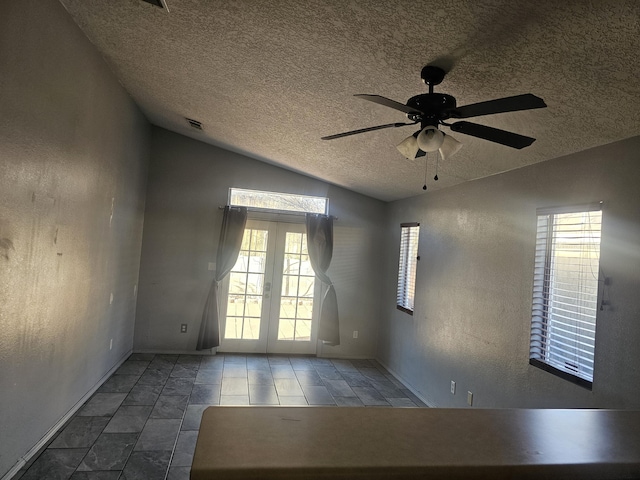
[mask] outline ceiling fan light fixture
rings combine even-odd
[[[444,141],[444,134],[434,126],[428,126],[421,130],[417,137],[417,144],[420,150],[427,152],[434,152],[438,150],[442,145]]]
[[[420,149],[419,148],[418,143],[415,136],[411,135],[401,142],[396,147],[401,154],[408,159],[415,160],[418,155]]]
[[[457,140],[453,137],[443,133],[444,137],[443,142],[439,149],[440,154],[443,161],[445,161],[459,151],[463,144]]]

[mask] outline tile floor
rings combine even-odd
[[[64,427],[56,435],[43,452],[15,476],[13,480],[66,480],[187,480],[203,410],[211,405],[311,405],[425,407],[422,402],[374,360],[332,360],[313,357],[221,354],[214,356],[133,354],[99,389]]]

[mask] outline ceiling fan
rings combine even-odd
[[[398,110],[406,114],[411,123],[393,123],[364,128],[323,137],[322,140],[330,140],[376,130],[420,124],[420,129],[397,145],[398,150],[406,157],[413,160],[430,152],[439,151],[443,160],[455,154],[463,145],[451,136],[439,130],[440,125],[449,127],[452,131],[472,136],[518,149],[531,145],[536,139],[507,131],[465,121],[458,121],[454,123],[446,123],[450,119],[461,119],[492,114],[541,108],[547,107],[544,100],[532,94],[524,94],[457,107],[454,96],[434,92],[434,86],[441,83],[447,73],[442,69],[433,65],[427,65],[422,69],[421,78],[429,87],[429,93],[416,95],[403,104],[379,95],[357,94],[356,97]]]

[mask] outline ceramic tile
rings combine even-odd
[[[304,394],[297,379],[298,378],[276,378],[275,381],[275,385],[277,392],[279,396],[303,396]]]
[[[199,430],[202,415],[205,409],[209,407],[208,405],[188,405],[181,427],[181,430]]]
[[[325,380],[324,383],[327,389],[332,396],[349,397],[355,397],[356,395],[352,389],[345,380]]]
[[[316,371],[322,380],[342,380],[343,378],[340,372],[332,366],[330,367],[316,367]]]
[[[72,448],[58,449],[48,448],[43,452],[22,476],[20,480],[64,480],[69,479],[80,463],[88,450],[87,448],[79,449]]]
[[[271,365],[271,370],[273,378],[291,378],[295,379],[296,377],[293,368],[289,365]]]
[[[171,466],[174,467],[179,466],[190,467],[192,463],[197,439],[198,431],[181,431],[179,434],[175,450],[171,462]]]
[[[96,393],[91,398],[79,411],[77,415],[80,416],[112,416],[116,411],[127,396],[127,393]]]
[[[302,389],[309,404],[310,405],[334,405],[335,401],[325,386],[302,386]]]
[[[323,386],[322,380],[316,370],[313,368],[310,370],[295,370],[295,374],[299,383],[302,385],[306,385]]]
[[[417,407],[417,406],[413,401],[408,398],[386,398],[390,405],[394,407]]]
[[[149,418],[182,419],[189,400],[189,395],[160,395]]]
[[[134,447],[134,451],[148,451],[165,450],[172,451],[175,445],[176,440],[181,424],[181,419],[149,419],[145,425]]]
[[[248,373],[247,368],[245,365],[231,363],[225,365],[223,371],[223,378],[247,378]]]
[[[110,470],[122,470],[128,457],[132,450],[138,436],[136,433],[102,433],[88,452],[77,469],[83,471]]]
[[[221,385],[216,385],[196,384],[193,388],[189,401],[190,404],[199,404],[214,405],[219,404],[219,402],[221,391]]]
[[[233,406],[241,406],[250,405],[249,395],[221,395],[220,400],[220,405]]]
[[[194,384],[195,378],[181,378],[176,377],[168,379],[162,391],[162,395],[188,395],[190,394]]]
[[[251,405],[278,405],[279,403],[278,396],[276,392],[276,388],[272,385],[249,385],[249,400]]]
[[[271,373],[270,369],[268,370],[248,370],[248,384],[265,385],[274,385],[274,379]]]
[[[128,375],[120,374],[118,375],[112,375],[98,390],[98,392],[103,393],[129,393],[136,383],[141,376],[135,375]]]
[[[195,384],[220,384],[222,381],[222,369],[218,370],[206,370],[200,369],[197,373],[195,380]]]
[[[167,479],[165,480],[190,480],[190,473],[191,467],[175,467],[171,466],[169,469]]]
[[[136,433],[141,432],[152,410],[152,406],[121,406],[109,422],[109,423],[104,430],[105,433]]]
[[[389,404],[381,394],[375,389],[371,387],[352,387],[352,389],[364,404],[368,406],[388,406]]]
[[[135,375],[139,376],[143,374],[150,362],[148,361],[139,361],[127,360],[119,367],[115,374],[120,375]]]
[[[76,416],[66,425],[62,431],[49,446],[49,448],[72,448],[91,447],[109,422],[109,417],[86,417]]]
[[[343,397],[339,396],[335,396],[334,398],[338,406],[361,407],[365,406],[361,400],[357,396]]]
[[[197,374],[198,369],[198,365],[184,364],[176,364],[173,368],[171,372],[170,377],[186,378],[195,378]]]
[[[115,471],[87,471],[89,472],[76,471],[70,478],[70,480],[118,480],[122,471],[117,470]]]
[[[161,385],[153,386],[155,385],[143,385],[137,384],[129,393],[124,400],[122,404],[125,405],[149,405],[153,406],[156,402],[163,388]]]
[[[171,451],[136,451],[131,454],[122,473],[121,480],[164,480],[167,472],[171,455]]]
[[[222,385],[221,395],[248,395],[248,380],[245,378],[224,378]]]

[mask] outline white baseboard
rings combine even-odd
[[[121,357],[115,365],[106,373],[100,379],[63,417],[59,419],[43,437],[24,455],[17,462],[0,480],[10,480],[14,476],[36,455],[46,446],[59,429],[63,427],[68,421],[100,387],[103,383],[107,381],[111,376],[125,361],[131,355],[132,351],[130,349],[126,354]]]
[[[403,384],[415,395],[430,408],[438,408],[436,404],[425,397],[412,386],[410,382],[407,381],[381,361],[377,359],[376,360],[383,366],[399,381]]]

